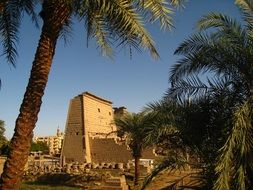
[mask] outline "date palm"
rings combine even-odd
[[[71,23],[71,19],[75,16],[79,18],[79,20],[84,22],[87,30],[88,38],[95,37],[104,54],[108,55],[112,54],[113,45],[120,45],[147,49],[155,59],[159,56],[152,39],[145,27],[143,23],[159,21],[162,28],[170,28],[172,24],[170,13],[172,13],[171,7],[178,6],[181,0],[137,0],[133,1],[129,0],[80,0],[76,1],[66,0],[42,0],[42,10],[40,14],[43,21],[43,25],[32,68],[28,85],[27,86],[23,101],[20,108],[20,112],[16,121],[15,132],[11,141],[10,148],[10,153],[4,167],[3,173],[1,177],[1,189],[18,189],[23,172],[28,156],[34,128],[38,118],[38,114],[42,103],[42,99],[47,82],[55,51],[56,44],[59,36]],[[5,1],[7,6],[13,1]],[[16,39],[14,35],[12,39]]]
[[[135,163],[135,175],[134,184],[138,186],[139,174],[139,161],[142,155],[143,149],[147,147],[148,144],[145,142],[145,138],[147,133],[153,126],[153,122],[155,118],[155,114],[146,114],[142,112],[137,114],[133,113],[128,113],[122,116],[117,117],[116,116],[114,121],[117,128],[117,133],[119,137],[121,137],[125,138],[127,144],[131,150]]]
[[[226,140],[220,150],[215,169],[217,175],[217,179],[214,185],[214,189],[218,190],[235,189],[250,189],[253,184],[253,156],[252,152],[253,148],[253,77],[253,35],[253,2],[249,0],[237,0],[236,2],[242,12],[243,24],[225,15],[218,13],[211,13],[201,18],[198,24],[200,32],[192,36],[181,44],[175,53],[184,57],[172,68],[170,79],[172,82],[172,87],[168,93],[182,98],[190,95],[196,98],[207,96],[214,98],[217,94],[230,97],[230,109],[233,109],[232,116],[223,124],[228,130],[228,135]],[[212,73],[215,79],[212,81],[202,82],[197,75],[201,73]]]
[[[153,129],[147,132],[145,140],[154,143],[159,149],[159,153],[163,158],[149,175],[145,179],[142,188],[143,190],[157,174],[164,170],[172,171],[184,169],[189,166],[193,166],[193,168],[198,168],[200,172],[195,180],[191,181],[191,188],[212,189],[215,174],[214,170],[215,166],[214,158],[217,157],[219,148],[226,142],[222,138],[226,132],[224,129],[224,122],[228,123],[227,118],[233,114],[233,110],[228,106],[231,106],[230,101],[232,101],[230,97],[226,97],[216,94],[217,98],[209,97],[180,101],[172,96],[166,95],[162,100],[148,104],[148,107],[144,109],[149,112],[154,112],[157,114],[155,123],[153,121]],[[174,183],[181,183],[177,179]],[[196,162],[196,158],[198,158],[199,162]],[[189,156],[195,159],[189,159]]]

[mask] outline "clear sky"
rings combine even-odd
[[[73,31],[70,40],[70,44],[64,45],[63,40],[59,41],[45,94],[43,98],[43,102],[35,131],[35,136],[54,135],[58,126],[64,132],[69,100],[84,91],[88,91],[113,102],[113,107],[126,106],[130,112],[138,112],[148,103],[160,99],[169,86],[168,79],[168,75],[171,65],[175,63],[178,58],[172,54],[176,47],[186,38],[195,31],[195,25],[197,20],[203,15],[211,11],[220,12],[239,18],[238,8],[234,5],[234,0],[190,0],[185,5],[185,9],[177,11],[173,16],[175,28],[170,32],[159,31],[158,25],[152,25],[149,29],[156,43],[161,59],[157,61],[152,60],[148,52],[139,53],[135,50],[131,60],[128,51],[121,48],[115,50],[114,60],[101,56],[97,49],[97,45],[92,41],[86,47],[86,32],[82,24],[74,23]],[[5,59],[0,57],[0,77],[2,81],[2,87],[0,91],[0,119],[5,121],[6,126],[6,135],[9,139],[12,136],[18,112],[28,80],[33,59],[39,37],[40,30],[33,27],[29,19],[24,19],[21,30],[20,38],[20,42],[18,46],[19,57],[17,58],[16,69],[5,63]]]

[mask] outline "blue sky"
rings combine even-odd
[[[128,51],[121,48],[115,50],[114,60],[101,56],[95,43],[91,41],[87,49],[85,31],[82,24],[74,23],[72,36],[68,45],[64,45],[63,40],[58,42],[55,56],[49,79],[35,131],[35,135],[39,136],[48,135],[55,135],[58,125],[63,132],[65,125],[69,100],[75,96],[85,91],[88,91],[104,98],[112,101],[114,106],[126,106],[130,112],[138,112],[148,103],[160,99],[169,86],[168,80],[168,76],[171,65],[175,63],[178,58],[172,54],[176,47],[188,36],[193,33],[196,22],[202,15],[211,11],[220,12],[239,18],[238,10],[233,0],[190,0],[185,5],[185,9],[177,11],[174,15],[174,22],[175,28],[170,32],[166,32],[160,31],[158,25],[153,25],[148,27],[156,43],[161,59],[157,61],[153,60],[148,53],[144,51],[141,53],[134,51],[131,60]],[[16,69],[6,63],[3,57],[0,58],[0,77],[2,81],[2,87],[0,91],[0,119],[5,121],[6,135],[9,139],[12,136],[18,112],[28,80],[33,59],[39,37],[40,30],[33,27],[29,19],[24,19],[20,35],[20,42],[18,46],[19,57],[17,58]]]

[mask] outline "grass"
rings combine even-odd
[[[71,181],[71,179],[67,178],[66,179],[66,181],[63,181],[65,178],[60,176],[59,175],[57,179],[57,176],[48,176],[50,177],[46,180],[43,180],[35,182],[23,182],[22,187],[21,185],[21,190],[80,190],[89,187],[89,188],[94,187],[96,187],[96,184],[93,183],[98,181],[94,180],[96,181],[93,180],[86,183],[84,181],[85,187],[83,187],[77,186],[79,187],[67,186],[72,184]],[[91,173],[95,172],[101,174],[107,174],[108,172],[112,175],[115,176],[119,176],[120,172],[121,174],[120,170],[108,170],[102,169],[104,170],[97,169],[93,169]],[[56,181],[59,184],[55,184]]]
[[[44,185],[34,184],[30,183],[32,184],[22,184],[21,189],[22,190],[83,190],[83,188],[77,187],[64,186],[60,185]]]

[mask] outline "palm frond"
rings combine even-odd
[[[112,43],[119,42],[115,47],[122,46],[129,46],[130,52],[131,53],[132,47],[140,51],[140,47],[145,50],[146,49],[148,50],[153,58],[158,59],[159,55],[156,49],[155,44],[148,31],[145,29],[144,24],[145,21],[150,22],[160,21],[160,26],[163,28],[170,28],[172,25],[172,20],[171,15],[172,11],[172,7],[176,7],[182,5],[183,0],[173,0],[169,1],[161,0],[149,0],[145,1],[141,0],[136,1],[122,0],[113,0],[109,1],[101,0],[92,1],[90,0],[80,2],[79,7],[77,11],[81,19],[84,19],[87,30],[87,38],[100,36],[98,42],[99,45],[102,46],[102,50],[111,49],[108,42],[111,41]],[[99,22],[98,19],[94,25],[91,21],[98,18],[99,14]],[[97,33],[95,34],[96,29],[98,29]],[[147,19],[147,15],[149,15],[149,19]]]
[[[188,1],[186,0],[170,0],[171,5],[177,8],[183,7],[184,9],[184,3]]]
[[[240,28],[240,23],[238,22],[234,19],[230,17],[220,13],[215,13],[213,12],[206,15],[205,15],[198,21],[197,26],[199,30],[206,30],[210,28],[218,28],[222,30],[224,30],[234,28]]]
[[[18,31],[20,24],[20,11],[16,4],[15,5],[16,2],[15,2],[10,1],[6,2],[2,11],[0,14],[0,35],[3,40],[2,41],[3,51],[3,55],[5,55],[8,62],[14,66],[15,66],[15,60],[18,54],[16,49],[16,45],[18,41]]]
[[[214,42],[212,40],[211,36],[204,33],[198,33],[193,35],[181,43],[177,49],[175,50],[174,54],[179,55],[184,55],[190,52],[200,51],[202,49],[209,48],[207,47],[213,46]]]
[[[227,41],[236,42],[239,44],[244,44],[248,41],[244,41],[247,40],[247,30],[243,29],[240,22],[228,16],[224,15],[220,13],[210,13],[206,15],[205,15],[199,20],[197,25],[198,29],[202,31],[204,30],[206,31],[211,28],[216,28],[217,30],[211,34],[214,36],[211,38],[216,39],[214,38],[222,39]],[[237,43],[233,44],[236,45],[236,44]]]
[[[143,111],[146,112],[158,112],[164,114],[168,114],[172,113],[177,110],[178,110],[178,106],[177,102],[176,102],[172,99],[169,97],[165,96],[162,100],[151,102],[153,103],[148,103],[146,107],[144,107]]]
[[[156,49],[153,41],[151,37],[144,27],[143,23],[143,19],[138,12],[137,8],[135,8],[132,2],[127,0],[123,0],[117,1],[119,0],[107,1],[99,0],[97,1],[85,1],[80,10],[79,10],[81,18],[86,19],[86,16],[92,16],[93,13],[101,15],[101,22],[103,19],[104,29],[104,34],[106,30],[106,32],[109,36],[110,39],[114,39],[116,41],[120,41],[119,45],[129,43],[132,47],[136,47],[140,46],[144,49],[148,49],[151,54],[154,58],[158,58],[159,55]],[[88,35],[95,30],[91,29],[88,31]]]
[[[221,153],[215,170],[218,176],[214,186],[216,190],[226,189],[230,189],[232,184],[233,180],[236,180],[235,186],[239,189],[243,190],[247,184],[246,183],[248,179],[245,175],[247,172],[247,168],[252,168],[252,156],[251,152],[253,147],[253,137],[252,139],[253,132],[249,115],[252,114],[251,107],[250,103],[246,102],[235,112],[234,117],[233,128],[225,144],[220,151]]]
[[[35,24],[36,27],[39,27],[38,16],[36,12],[35,13],[35,8],[38,3],[40,3],[40,0],[15,0],[20,2],[16,5],[21,9],[21,11],[26,13],[30,16],[32,20]]]
[[[143,2],[144,9],[146,13],[146,14],[150,13],[150,21],[153,22],[159,20],[161,28],[167,29],[171,29],[172,25],[173,27],[172,21],[171,14],[173,14],[173,10],[168,6],[169,4],[167,0],[146,0],[144,1]],[[179,5],[179,2],[177,1],[172,2],[175,3],[172,5]]]
[[[185,79],[182,79],[178,80],[172,84],[172,86],[167,92],[167,96],[176,97],[180,99],[183,98],[183,99],[186,98],[194,96],[202,96],[202,94],[204,95],[207,91],[208,90],[208,86],[200,80],[197,76],[192,76],[194,77],[189,77]]]
[[[175,137],[179,136],[179,129],[176,127],[175,122],[174,120],[173,122],[173,118],[159,117],[156,119],[160,121],[154,122],[154,123],[153,127],[151,124],[151,127],[146,129],[145,132],[146,136],[145,134],[144,140],[145,144],[150,145],[156,145],[165,139],[163,138],[166,137],[168,141],[169,140]],[[173,117],[172,115],[171,117]]]
[[[17,49],[17,45],[19,38],[18,39],[19,28],[22,16],[24,16],[21,14],[25,12],[31,16],[33,21],[35,21],[35,24],[38,25],[37,18],[35,11],[35,5],[40,1],[36,0],[13,0],[11,1],[1,1],[0,6],[0,35],[2,39],[3,53],[2,55],[6,56],[7,61],[15,67],[15,60],[18,54]]]
[[[173,83],[179,79],[185,76],[191,75],[194,73],[198,73],[202,71],[205,72],[211,67],[207,67],[218,60],[215,57],[218,51],[217,50],[217,43],[214,39],[213,40],[211,35],[208,35],[203,33],[200,33],[193,35],[188,39],[181,43],[179,47],[176,49],[175,54],[179,55],[183,55],[184,57],[180,59],[177,63],[173,65],[170,71],[170,75],[169,80]]]
[[[250,28],[248,29],[252,29],[253,27],[253,2],[250,0],[237,0],[235,1],[237,5],[238,5],[241,10],[243,17],[244,21],[246,22],[248,27]]]
[[[208,91],[211,93],[221,94],[222,93],[228,95],[230,93],[231,93],[233,86],[233,79],[230,77],[226,75],[224,76],[220,76],[220,75],[215,77],[215,76],[211,79],[207,78],[207,82],[209,87]]]
[[[97,40],[98,45],[101,47],[102,51],[101,51],[103,55],[108,56],[112,56],[113,52],[111,46],[110,47],[110,42],[108,38],[108,32],[106,30],[106,26],[102,16],[99,14],[98,14],[93,17],[93,21],[95,33],[94,36]]]
[[[108,6],[104,7],[107,4],[99,4],[103,2],[104,1],[98,1],[98,4],[93,3],[89,1],[86,1],[82,9],[79,10],[79,11],[81,18],[85,18],[85,26],[87,30],[87,44],[88,46],[89,39],[94,37],[97,41],[98,46],[101,48],[101,54],[107,56],[112,57],[113,53],[110,40],[110,34],[107,27],[107,23],[102,12],[99,7],[100,6],[107,10]]]
[[[138,13],[136,8],[126,0],[118,1],[117,0],[112,2],[112,5],[115,12],[111,12],[113,13],[107,16],[111,16],[108,18],[110,22],[111,29],[114,28],[117,32],[119,37],[126,36],[127,38],[131,38],[136,39],[139,43],[144,49],[147,48],[150,52],[153,58],[158,59],[159,55],[156,49],[153,41],[151,37],[144,27],[143,23],[143,19]],[[115,13],[120,16],[115,19]]]
[[[64,44],[66,45],[70,43],[70,39],[72,38],[72,26],[73,22],[72,24],[71,20],[68,20],[65,24],[60,32],[60,37],[64,40]]]
[[[173,65],[170,70],[170,73],[169,80],[172,84],[179,80],[185,76],[190,76],[194,73],[196,72],[197,73],[204,69],[206,64],[204,62],[202,59],[204,55],[190,54],[189,54],[186,56],[177,62],[179,63]]]
[[[204,73],[210,71],[219,75],[225,74],[236,77],[238,74],[242,77],[248,77],[245,71],[250,70],[249,66],[249,60],[251,60],[251,54],[248,48],[250,44],[245,34],[239,35],[237,36],[233,35],[229,37],[217,38],[216,33],[209,35],[201,35],[203,34],[194,35],[188,40],[184,41],[179,47],[176,51],[176,53],[185,56],[179,60],[178,63],[172,66],[170,73],[170,80],[172,84],[176,81],[184,77],[190,76],[194,74]],[[245,61],[246,58],[248,61]],[[248,51],[245,50],[248,49]]]

